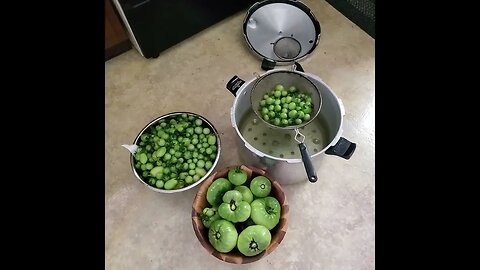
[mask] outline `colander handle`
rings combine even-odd
[[[308,179],[311,183],[315,183],[318,179],[315,168],[314,168],[310,158],[310,156],[308,153],[306,145],[304,143],[300,143],[299,146],[300,151],[302,158],[303,163],[307,174]]]
[[[325,152],[325,154],[330,155],[335,155],[343,158],[348,160],[353,154],[356,148],[356,143],[353,143],[346,139],[342,137],[341,137],[335,145],[328,148]]]
[[[230,79],[226,85],[226,87],[235,97],[238,90],[245,82],[245,81],[241,79],[236,75]]]

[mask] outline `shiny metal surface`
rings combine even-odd
[[[248,12],[243,23],[246,23],[245,32],[245,37],[247,42],[253,51],[257,53],[260,57],[266,58],[280,63],[285,62],[290,62],[293,60],[299,60],[307,55],[312,48],[317,45],[320,33],[316,33],[313,21],[303,10],[291,4],[281,3],[270,3],[259,8],[252,12]],[[299,53],[295,53],[296,48],[287,49],[287,57],[279,57],[274,51],[274,46],[276,42],[285,37],[289,37],[297,41],[300,47]]]
[[[296,39],[292,37],[283,37],[279,39],[274,43],[273,48],[275,55],[282,59],[289,60],[293,60],[300,54],[301,50],[301,46],[300,42]]]
[[[180,189],[175,189],[171,190],[161,189],[149,185],[137,171],[135,168],[135,161],[134,156],[130,153],[130,163],[131,169],[136,178],[142,183],[150,189],[157,192],[162,193],[176,193],[188,190],[198,185],[204,181],[214,171],[217,164],[219,160],[221,151],[221,144],[220,137],[217,130],[209,120],[202,116],[198,114],[190,112],[173,112],[161,116],[156,118],[146,125],[138,134],[134,140],[133,144],[137,145],[140,139],[142,134],[151,126],[155,124],[160,120],[165,119],[185,113],[190,116],[191,115],[196,117],[200,119],[209,126],[215,135],[217,139],[217,155],[211,167],[204,176],[194,183],[190,185]]]
[[[298,158],[291,159],[276,157],[258,150],[245,140],[238,128],[238,126],[243,116],[251,109],[250,96],[256,82],[256,78],[246,81],[238,91],[230,114],[232,127],[235,129],[236,141],[238,145],[240,157],[243,163],[258,167],[267,171],[275,177],[282,184],[291,184],[308,181],[302,159]],[[345,113],[342,102],[330,88],[327,84],[326,84],[318,77],[312,74],[305,73],[306,77],[313,82],[316,87],[320,92],[323,100],[319,113],[324,115],[329,130],[330,136],[328,139],[329,143],[322,149],[314,154],[310,153],[310,157],[315,168],[320,168],[323,159],[325,155],[324,153],[329,147],[334,145],[341,137],[343,130],[343,117]],[[262,76],[278,72],[278,70],[270,70]]]
[[[267,125],[273,128],[286,129],[295,129],[304,126],[313,121],[320,111],[322,103],[321,95],[319,90],[311,80],[301,72],[284,70],[274,70],[259,77],[256,81],[250,93],[250,98],[251,106],[256,115]],[[291,86],[295,86],[299,91],[308,95],[312,98],[313,107],[310,120],[299,125],[294,125],[282,127],[276,126],[265,121],[262,117],[259,104],[265,94],[271,91],[277,84],[281,84],[287,89]]]

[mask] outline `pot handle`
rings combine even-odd
[[[301,63],[295,62],[294,65],[294,70],[302,72],[305,72],[303,68],[300,64]]]
[[[236,75],[230,79],[226,85],[226,87],[235,97],[238,90],[245,82],[245,81],[241,79]]]
[[[261,68],[266,71],[271,70],[275,67],[276,63],[276,62],[273,61],[265,58],[262,61]]]
[[[343,158],[348,160],[353,154],[356,148],[356,143],[353,143],[342,137],[341,136],[337,143],[333,146],[329,147],[325,152],[325,154],[330,155],[335,155]]]
[[[311,161],[310,156],[308,153],[306,145],[304,143],[300,143],[299,146],[300,151],[302,158],[303,163],[308,177],[308,179],[311,183],[315,183],[318,179],[315,169]]]

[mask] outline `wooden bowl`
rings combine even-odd
[[[279,183],[263,170],[249,166],[243,165],[240,168],[247,172],[248,178],[247,182],[248,186],[252,178],[261,175],[266,177],[272,182],[272,187],[270,195],[276,198],[279,202],[281,206],[281,215],[280,220],[276,227],[270,231],[272,236],[271,242],[265,251],[255,256],[249,257],[245,256],[235,248],[230,253],[221,253],[215,250],[208,240],[208,229],[205,228],[200,218],[200,214],[205,207],[209,205],[206,199],[206,195],[208,188],[213,181],[221,177],[228,178],[228,171],[234,167],[229,167],[216,171],[205,180],[200,187],[193,202],[191,217],[192,217],[192,223],[195,234],[203,247],[211,254],[220,260],[230,263],[237,264],[245,264],[257,261],[271,253],[282,241],[286,233],[288,226],[288,216],[289,208],[287,200],[283,190]]]

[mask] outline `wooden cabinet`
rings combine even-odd
[[[105,61],[122,53],[130,49],[132,46],[125,29],[117,14],[117,12],[114,7],[110,0],[105,0]]]

